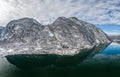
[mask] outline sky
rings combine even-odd
[[[120,0],[0,0],[0,24],[1,26],[5,26],[6,24],[12,20],[26,17],[33,18],[40,22],[42,24],[49,24],[53,22],[53,21],[59,17],[63,16],[66,17],[77,17],[78,19],[86,21],[94,24],[98,27],[105,31],[108,34],[116,34],[114,35],[120,34]]]
[[[120,25],[114,24],[106,24],[98,25],[99,24],[95,25],[99,28],[100,28],[107,33],[107,34],[112,36],[113,35],[120,35]]]

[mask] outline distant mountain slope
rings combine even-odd
[[[2,31],[6,28],[5,27],[0,26],[0,39],[2,35],[1,36]]]
[[[113,40],[115,42],[120,42],[120,35],[113,35],[108,37]]]
[[[0,35],[5,27],[0,26]]]
[[[78,18],[73,17],[67,18],[63,17],[59,17],[56,21],[49,25],[42,25],[38,22],[35,20],[31,18],[23,18],[18,20],[14,20],[8,23],[6,27],[2,32],[2,34],[0,42],[1,42],[0,45],[1,53],[4,52],[4,56],[18,54],[50,54],[67,55],[73,55],[79,53],[80,51],[81,50],[85,48],[91,48],[98,44],[103,43],[110,43],[110,40],[106,34],[100,29],[95,27],[93,24],[76,19]]]

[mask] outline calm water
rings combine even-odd
[[[21,70],[19,69],[15,66],[9,63],[6,59],[1,57],[0,60],[0,77],[92,77],[90,76],[99,77],[114,77],[119,75],[120,77],[120,44],[118,43],[111,43],[110,45],[105,48],[99,47],[96,49],[95,49],[94,53],[87,54],[86,58],[82,58],[84,59],[78,64],[74,66],[62,67],[48,67],[40,69],[34,70]]]

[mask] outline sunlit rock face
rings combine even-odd
[[[56,21],[51,24],[47,25],[43,25],[38,22],[34,19],[30,18],[23,18],[18,20],[14,20],[8,23],[5,29],[2,31],[0,41],[0,51],[1,51],[0,55],[6,56],[9,55],[29,54],[48,54],[65,55],[74,55],[80,52],[82,49],[86,48],[88,49],[93,47],[98,44],[105,43],[110,43],[110,41],[108,37],[103,31],[98,28],[96,28],[93,24],[76,19],[78,18],[73,17],[67,18],[63,17],[59,17]]]

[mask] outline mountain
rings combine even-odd
[[[113,40],[115,42],[120,42],[120,35],[113,35],[108,37]]]
[[[2,35],[2,31],[6,28],[1,26],[0,27],[0,39]]]
[[[73,55],[78,53],[83,49],[89,49],[95,46],[96,45],[103,43],[110,43],[111,40],[108,37],[102,30],[96,27],[92,24],[87,22],[85,22],[74,17],[67,18],[63,17],[59,17],[59,18],[55,20],[56,21],[51,24],[47,25],[43,25],[38,22],[34,19],[30,18],[23,18],[18,20],[14,20],[8,23],[4,30],[2,31],[0,41],[0,48],[1,52],[0,55],[4,55],[5,56],[9,55],[28,54],[48,54],[67,55]]]
[[[0,26],[0,34],[1,34],[5,27]]]

